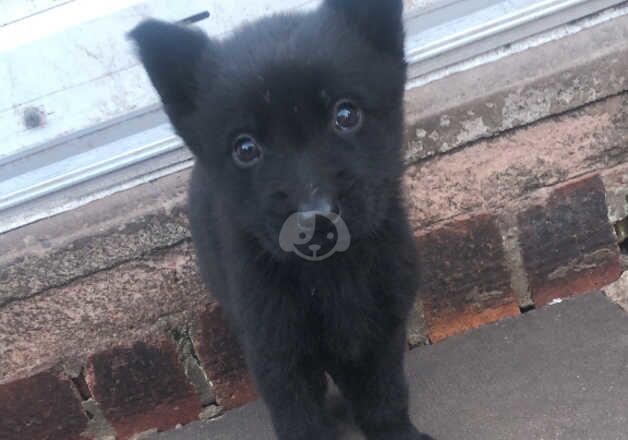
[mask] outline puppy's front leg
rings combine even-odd
[[[379,344],[366,356],[359,362],[346,363],[342,365],[336,365],[332,373],[332,377],[351,404],[356,416],[356,421],[365,434],[368,440],[434,440],[429,436],[419,432],[411,423],[408,411],[408,392],[403,370],[403,359],[406,348],[405,329],[400,325],[392,334]]]
[[[279,440],[334,440],[338,438],[335,426],[331,418],[324,411],[323,404],[327,383],[322,369],[315,368],[307,361],[303,359],[296,362],[292,359],[264,350],[260,350],[255,359],[250,360],[252,372],[254,376],[259,390],[270,411],[274,428]]]

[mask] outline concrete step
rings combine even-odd
[[[411,408],[413,419],[419,428],[441,440],[628,440],[628,315],[600,292],[576,298],[450,338],[438,344],[413,350],[406,357],[412,404]],[[174,431],[150,436],[150,440],[274,440],[267,411],[259,401],[229,413],[216,420],[195,423]],[[349,428],[343,438],[355,440],[363,437]]]

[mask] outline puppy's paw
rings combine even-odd
[[[435,440],[434,438],[426,434],[418,432],[413,432],[411,433],[390,433],[384,437],[377,437],[378,440]]]
[[[413,427],[409,428],[405,428],[396,430],[392,430],[384,432],[379,432],[376,434],[372,434],[367,436],[368,440],[435,440],[430,436],[426,434],[422,433],[418,431]]]
[[[403,440],[435,440],[430,436],[426,434],[418,432],[409,433],[406,435],[400,435],[394,434],[390,437],[387,437],[391,440],[394,438],[394,439]]]

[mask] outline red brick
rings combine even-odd
[[[418,297],[424,302],[424,309],[428,330],[428,336],[431,341],[436,342],[457,333],[519,313],[519,308],[511,282],[510,272],[506,264],[505,253],[499,229],[493,216],[483,214],[471,218],[447,224],[417,237],[422,281]]]
[[[239,407],[256,399],[256,394],[252,379],[250,378],[238,340],[230,330],[221,308],[217,303],[212,303],[203,310],[199,318],[198,334],[195,340],[196,350],[206,372],[214,387],[217,403],[227,409]]]
[[[533,300],[537,306],[545,305],[554,299],[588,292],[607,285],[619,278],[621,271],[618,249],[613,231],[608,219],[608,214],[603,183],[597,175],[570,183],[553,191],[544,206],[536,205],[519,214],[520,241],[523,257],[524,266],[527,272]]]
[[[128,439],[135,434],[154,428],[164,430],[196,420],[201,410],[201,404],[192,387],[188,382],[178,359],[175,348],[170,342],[165,340],[153,346],[142,342],[135,343],[132,347],[119,347],[95,354],[88,359],[86,380],[92,394],[101,407],[105,415],[116,431],[118,440]]]
[[[31,377],[8,383],[0,386],[0,440],[86,440],[80,434],[86,430],[88,419],[80,404],[80,398],[71,381],[45,371]]]

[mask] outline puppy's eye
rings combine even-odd
[[[334,113],[335,115],[335,129],[342,133],[347,133],[355,131],[360,128],[362,121],[362,112],[352,101],[342,100],[336,104]]]
[[[242,135],[237,137],[234,143],[232,155],[235,163],[242,168],[249,168],[256,164],[262,157],[263,151],[260,145],[256,142],[254,138],[248,135]]]

